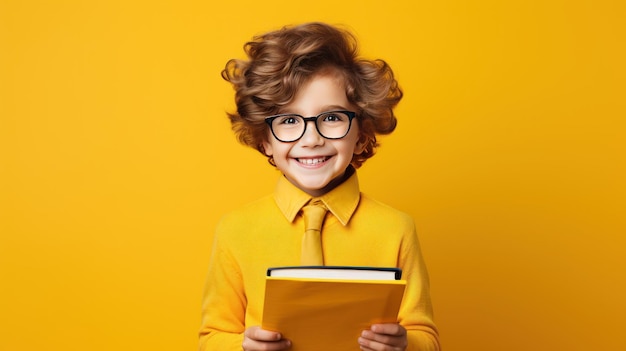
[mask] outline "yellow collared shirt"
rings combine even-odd
[[[200,332],[200,350],[241,350],[244,329],[261,324],[266,270],[270,267],[299,265],[304,225],[300,210],[312,197],[294,186],[286,178],[280,177],[274,195],[265,197],[224,216],[216,230],[203,302],[202,326]],[[334,189],[320,197],[332,215],[327,215],[322,231],[322,242],[325,265],[400,267],[403,272],[403,279],[407,279],[407,287],[399,315],[399,322],[408,330],[409,346],[406,350],[439,350],[438,334],[433,322],[427,271],[421,254],[413,220],[407,215],[372,199],[360,193],[356,173]]]

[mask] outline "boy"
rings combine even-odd
[[[427,272],[421,255],[413,221],[407,215],[375,201],[360,193],[355,169],[374,154],[377,145],[376,134],[389,134],[395,129],[396,120],[393,109],[403,96],[390,68],[383,60],[370,61],[358,58],[355,38],[350,33],[322,23],[308,23],[271,32],[256,38],[244,46],[249,60],[230,60],[221,75],[236,89],[237,112],[229,115],[233,129],[241,142],[258,150],[282,173],[274,194],[224,216],[217,228],[204,297],[203,320],[200,335],[200,350],[285,350],[292,344],[279,333],[260,328],[264,296],[265,273],[268,267],[303,265],[327,265],[400,267],[407,284],[397,323],[371,325],[354,343],[364,350],[439,350],[438,334],[432,318]],[[305,235],[304,216],[321,211],[323,226]]]

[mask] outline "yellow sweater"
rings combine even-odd
[[[261,324],[264,295],[265,274],[268,267],[299,265],[304,226],[300,209],[312,198],[281,176],[274,195],[265,197],[223,217],[216,230],[204,296],[200,344],[200,351],[217,350],[223,351],[242,350],[243,333],[246,328]],[[322,232],[322,242],[325,265],[400,267],[407,285],[399,316],[399,323],[408,330],[409,350],[439,350],[438,334],[433,322],[427,271],[421,254],[413,220],[407,215],[367,197],[360,193],[356,173],[343,183],[320,198],[333,215],[327,215]],[[359,346],[355,339],[355,350]]]

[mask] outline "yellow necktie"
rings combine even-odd
[[[312,200],[310,203],[302,208],[305,225],[305,232],[302,242],[301,265],[308,266],[319,266],[324,265],[321,238],[321,229],[327,210],[323,203],[319,200]]]

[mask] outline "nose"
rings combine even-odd
[[[322,145],[324,142],[324,137],[320,135],[318,131],[316,126],[315,121],[307,121],[306,124],[305,132],[300,141],[302,145],[307,146],[311,146]]]

